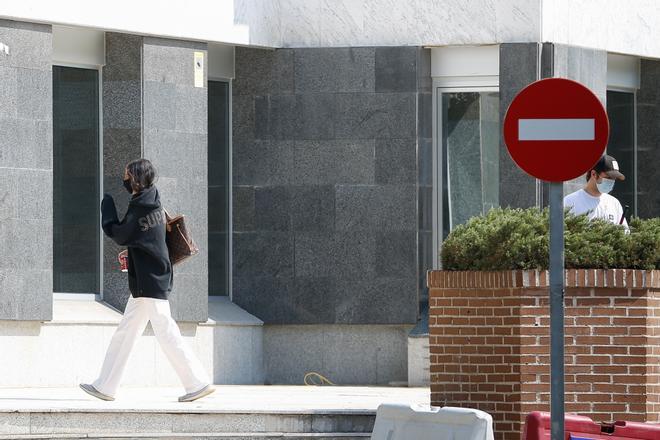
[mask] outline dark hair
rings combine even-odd
[[[587,182],[590,180],[591,176],[591,172],[594,171],[596,172],[596,176],[598,177],[600,173],[597,169],[593,168],[589,171],[588,171],[585,177]]]
[[[151,187],[154,183],[156,179],[156,170],[152,163],[148,159],[140,158],[142,159],[135,160],[129,163],[126,167],[128,171],[132,187],[138,192]]]

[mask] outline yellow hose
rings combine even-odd
[[[336,385],[331,381],[324,376],[316,372],[310,372],[304,375],[304,385],[314,385],[316,386],[321,385]],[[318,378],[318,382],[312,379],[314,378]]]

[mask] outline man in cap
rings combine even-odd
[[[612,191],[616,180],[625,180],[625,176],[619,171],[619,167],[617,161],[611,156],[607,155],[603,155],[586,176],[587,183],[584,188],[570,194],[564,198],[564,204],[565,208],[570,208],[572,213],[576,215],[586,214],[590,219],[599,218],[617,224],[622,224],[627,230],[628,226],[625,218],[623,209],[619,201],[608,193]]]

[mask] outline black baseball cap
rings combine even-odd
[[[594,166],[593,169],[598,173],[605,172],[609,178],[617,180],[625,180],[625,176],[619,171],[619,167],[618,163],[614,157],[607,155],[603,155],[599,160]]]

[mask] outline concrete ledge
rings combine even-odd
[[[53,319],[44,323],[44,325],[83,324],[118,324],[123,315],[113,307],[103,301],[66,299],[54,299],[53,304]],[[244,326],[263,326],[263,321],[252,315],[230,301],[228,297],[209,297],[209,320],[198,325],[211,326],[219,325]]]
[[[107,346],[123,315],[105,303],[87,299],[54,299],[53,304],[54,315],[52,321],[45,322],[31,321],[0,321],[0,348],[4,361],[0,363],[0,387],[60,387],[75,386],[79,383],[92,381],[100,370]],[[264,384],[263,347],[263,323],[225,298],[212,298],[209,304],[210,318],[206,323],[178,322],[181,332],[215,382],[219,384]],[[138,339],[129,359],[122,386],[179,386],[179,380],[157,342],[149,324],[142,337]]]
[[[55,299],[53,302],[53,317],[52,321],[44,322],[44,325],[83,324],[106,324],[117,325],[122,318],[122,314],[112,307],[103,302],[88,300],[83,300]]]
[[[224,296],[218,296],[216,297],[209,297],[209,318],[207,322],[200,325],[226,325],[249,326],[263,326],[264,322],[246,311],[230,301],[228,297]]]
[[[181,391],[172,388],[128,389],[121,390],[116,401],[108,402],[97,400],[74,388],[52,389],[21,388],[0,390],[0,438],[56,438],[120,438],[126,436],[130,438],[155,438],[190,437],[267,439],[272,438],[365,438],[372,431],[378,406],[384,403],[429,405],[429,388],[279,386],[220,386],[217,392],[195,403],[180,403],[175,400]]]

